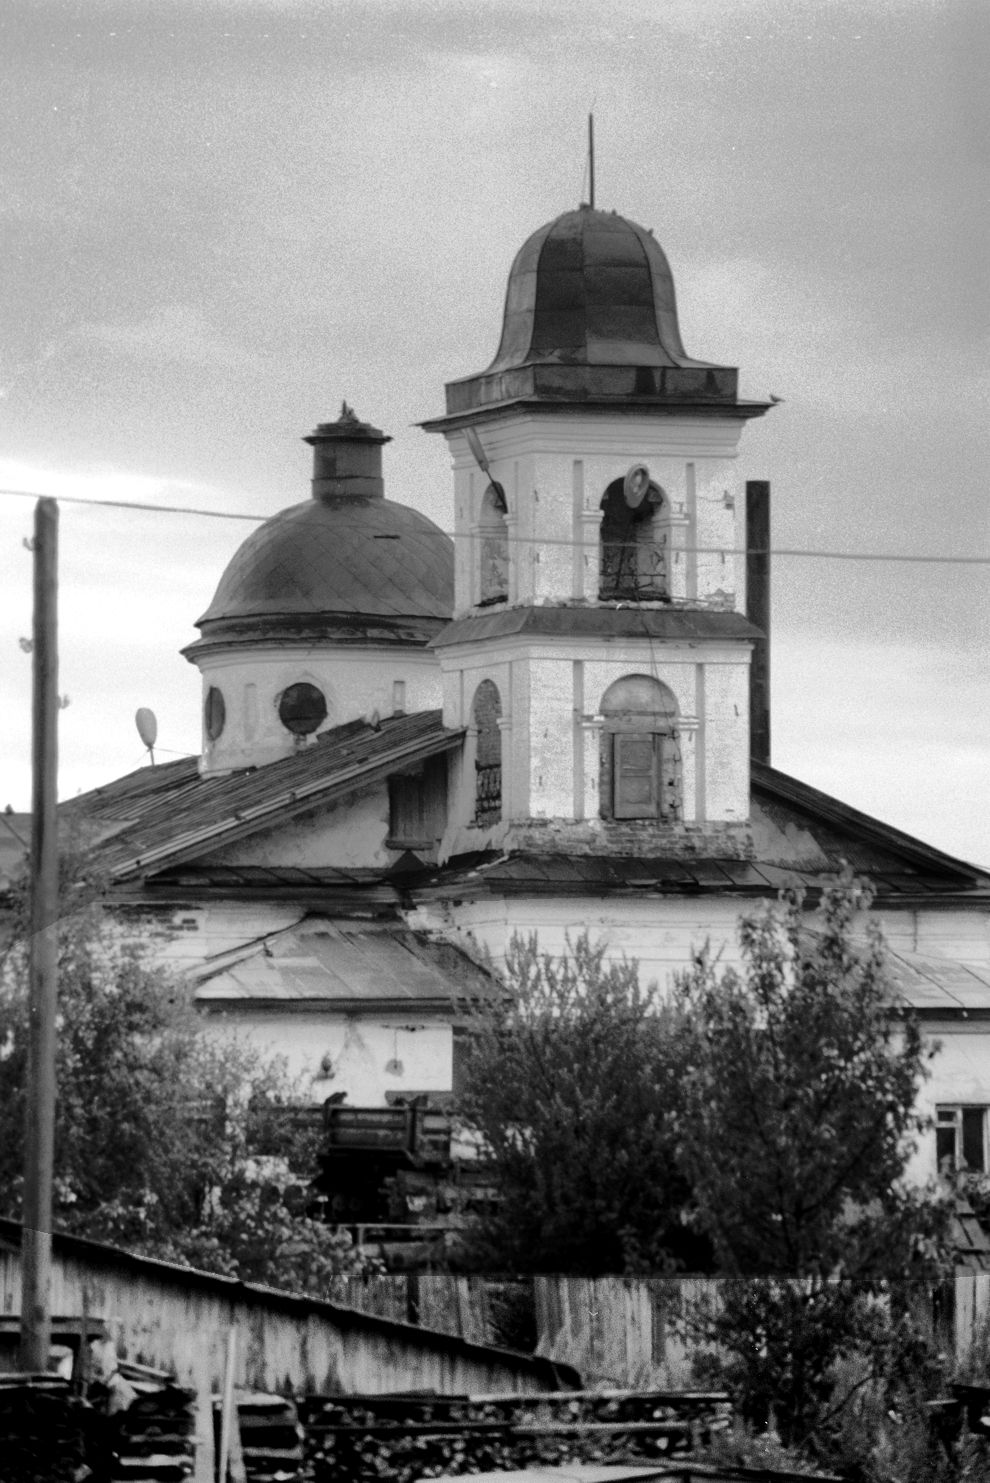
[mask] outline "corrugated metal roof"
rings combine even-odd
[[[201,1004],[244,1002],[288,1003],[294,1001],[337,1007],[413,1006],[440,1005],[449,1010],[455,1003],[487,997],[492,992],[493,980],[456,946],[428,938],[400,924],[312,916],[295,926],[208,961],[192,975],[198,984],[196,999]]]
[[[892,980],[907,1002],[916,1010],[958,1012],[990,1011],[990,965],[975,966],[948,959],[936,958],[888,947],[888,967]]]
[[[445,729],[439,710],[385,719],[376,729],[358,721],[320,734],[317,743],[294,755],[262,767],[220,777],[200,777],[194,763],[184,762],[160,769],[146,769],[73,801],[72,810],[115,830],[100,846],[101,862],[113,878],[178,864],[262,828],[341,797],[400,766],[437,755],[458,745],[464,733]]]
[[[538,892],[544,894],[585,894],[594,890],[609,891],[694,893],[718,891],[769,894],[783,885],[817,885],[821,879],[811,873],[795,871],[768,871],[755,862],[700,857],[679,859],[670,856],[570,855],[521,852],[464,862],[450,861],[450,871],[435,871],[430,879],[439,885],[455,876],[461,881],[473,880],[491,890]]]

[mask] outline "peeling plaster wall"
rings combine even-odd
[[[269,866],[363,868],[386,866],[396,858],[396,852],[385,848],[389,822],[389,803],[387,785],[379,782],[331,808],[295,817],[278,827],[251,835],[204,858],[206,864],[253,865]]]
[[[607,957],[625,957],[639,960],[642,978],[665,985],[671,972],[689,965],[692,953],[708,939],[726,964],[739,962],[736,928],[741,915],[754,908],[755,902],[727,896],[663,897],[646,893],[638,897],[575,898],[542,896],[484,897],[452,904],[445,918],[454,937],[466,934],[501,962],[513,931],[526,935],[536,931],[543,949],[557,954],[566,950],[566,938],[588,929],[594,941],[605,941]],[[879,921],[891,949],[985,967],[990,966],[990,918],[984,908],[970,910],[884,909],[861,914],[854,930],[862,936],[869,918]],[[990,1033],[982,1032],[990,1073]]]
[[[508,508],[510,564],[509,602],[534,603],[597,599],[600,504],[606,488],[636,463],[646,462],[654,480],[664,489],[673,522],[670,579],[674,595],[706,605],[732,607],[743,590],[743,560],[735,556],[737,516],[745,500],[735,461],[743,424],[738,419],[681,415],[657,417],[584,413],[570,409],[565,417],[513,411],[478,428],[492,477],[504,487]],[[454,471],[456,552],[456,615],[470,611],[480,596],[478,573],[481,502],[490,479],[478,467],[461,430],[448,433]],[[689,556],[687,549],[697,545],[718,549]]]
[[[227,718],[221,736],[212,742],[204,735],[201,771],[211,773],[258,765],[289,756],[310,743],[323,731],[378,711],[381,716],[391,715],[396,708],[395,682],[405,686],[401,709],[411,712],[437,708],[442,702],[440,677],[435,656],[425,649],[395,647],[314,645],[295,649],[286,646],[263,649],[222,651],[197,657],[203,677],[203,699],[211,685],[219,687],[224,697]],[[280,723],[277,705],[284,689],[300,681],[314,685],[325,695],[328,715],[312,738],[297,737]]]
[[[122,937],[135,938],[150,946],[154,959],[181,970],[202,963],[213,956],[229,952],[269,934],[289,928],[301,920],[304,910],[295,903],[215,901],[200,903],[193,899],[186,905],[169,905],[122,912],[117,920]]]
[[[608,686],[627,675],[647,674],[668,685],[678,702],[684,823],[745,824],[749,809],[749,645],[665,643],[634,639],[600,642],[566,639],[551,642],[518,637],[443,650],[446,725],[470,725],[472,699],[481,680],[489,678],[498,686],[503,708],[503,820],[599,819],[599,734],[594,720]],[[474,812],[472,739],[469,735],[464,757],[463,786],[452,802],[446,852],[487,846],[481,835],[469,845],[456,832],[470,827]]]
[[[918,1106],[921,1114],[933,1119],[938,1104],[967,1104],[990,1107],[990,1038],[985,1027],[970,1027],[948,1022],[944,1024],[926,1025],[926,1037],[940,1042],[941,1049],[931,1064],[931,1076],[922,1087]],[[937,1176],[935,1135],[933,1130],[921,1138],[907,1171],[910,1179],[923,1183]]]
[[[302,1093],[312,1103],[321,1104],[331,1093],[345,1091],[351,1106],[385,1106],[386,1092],[449,1091],[452,1085],[452,1024],[417,1018],[413,1006],[409,1015],[376,1016],[370,1004],[367,1014],[341,1016],[327,1012],[281,1013],[238,1006],[227,1012],[212,1011],[204,1020],[204,1030],[221,1042],[233,1036],[261,1047],[266,1053],[284,1056],[291,1077],[300,1079]],[[397,1060],[403,1066],[401,1071],[385,1069]],[[326,1059],[331,1064],[329,1076],[321,1064]]]
[[[710,939],[714,945],[723,945],[723,962],[738,962],[735,929],[743,905],[725,897],[643,899],[518,897],[508,899],[482,898],[451,907],[455,934],[468,934],[472,940],[490,953],[497,964],[503,963],[506,949],[515,932],[525,937],[536,932],[541,950],[557,954],[566,951],[567,940],[587,930],[595,942],[605,942],[607,958],[638,960],[643,981],[655,981],[666,989],[673,973],[689,965],[692,954]]]

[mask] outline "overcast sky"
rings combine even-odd
[[[785,398],[743,434],[743,477],[772,480],[775,543],[787,547],[990,557],[988,517],[988,94],[990,15],[985,0],[523,0],[7,0],[0,18],[0,208],[4,223],[0,301],[0,485],[13,489],[267,514],[307,497],[311,451],[299,440],[343,399],[395,437],[385,452],[386,492],[451,528],[451,482],[444,444],[414,424],[443,410],[443,382],[483,369],[497,347],[506,274],[526,235],[582,198],[586,112],[596,110],[597,202],[654,229],[674,272],[688,353],[740,367],[743,395]],[[777,766],[953,853],[990,863],[990,708],[987,673],[990,567],[780,560],[774,568],[774,761]],[[156,710],[163,757],[199,747],[199,676],[179,655],[248,523],[62,506],[61,543],[61,792],[66,797],[141,764],[135,707]],[[0,497],[0,806],[29,807],[29,661],[17,641],[30,632],[30,500]]]

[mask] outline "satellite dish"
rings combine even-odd
[[[642,463],[632,465],[626,474],[623,481],[623,494],[628,507],[634,509],[638,508],[646,497],[650,484],[650,472],[648,466]]]
[[[139,707],[135,715],[135,722],[140,739],[151,755],[152,765],[154,762],[153,749],[157,739],[157,722],[155,714],[149,707]]]

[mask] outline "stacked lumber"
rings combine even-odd
[[[165,1384],[137,1396],[126,1410],[114,1415],[115,1431],[109,1476],[113,1483],[174,1483],[184,1483],[193,1472],[195,1457],[195,1434],[194,1393],[173,1384]]]
[[[244,1473],[247,1483],[293,1483],[302,1477],[305,1459],[302,1430],[294,1401],[276,1395],[238,1391],[235,1395]],[[215,1401],[215,1455],[219,1456],[220,1407],[218,1397]]]
[[[393,1396],[309,1397],[303,1405],[308,1457],[315,1483],[367,1483],[387,1476],[389,1483],[414,1483],[421,1478],[577,1464],[638,1464],[685,1456],[730,1423],[730,1403],[726,1392],[608,1391],[489,1397]]]
[[[91,1462],[100,1449],[100,1419],[74,1396],[68,1381],[51,1375],[8,1374],[0,1377],[0,1469],[4,1483],[77,1483],[92,1476]]]

